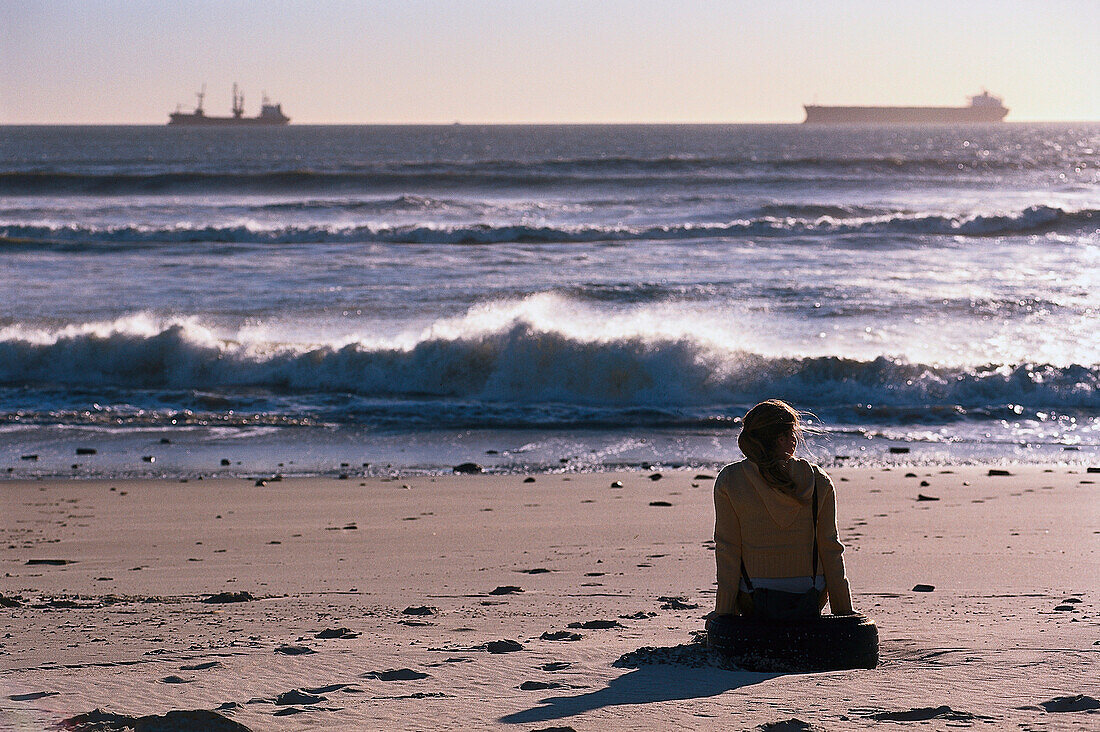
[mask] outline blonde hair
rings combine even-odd
[[[804,429],[800,413],[788,404],[778,399],[769,399],[756,405],[748,411],[743,419],[741,432],[737,444],[748,460],[755,464],[768,485],[788,495],[795,494],[796,486],[787,466],[787,456],[779,451],[779,438],[792,432],[798,444],[802,442]]]

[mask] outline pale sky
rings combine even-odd
[[[605,122],[801,122],[803,103],[960,105],[984,87],[1001,96],[1011,111],[1007,120],[1100,120],[1100,0],[773,0],[769,2],[678,0],[209,0],[0,0],[0,123],[164,123],[178,102],[190,110],[198,87],[207,83],[207,114],[229,114],[231,83],[238,81],[246,93],[246,115],[256,115],[262,90],[281,103],[294,123]]]

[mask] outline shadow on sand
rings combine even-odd
[[[709,697],[778,677],[783,674],[724,670],[712,667],[696,668],[658,664],[644,666],[611,680],[604,689],[579,695],[551,697],[540,700],[540,705],[501,717],[499,722],[513,724],[542,722],[559,719],[606,707],[643,704],[655,702]]]

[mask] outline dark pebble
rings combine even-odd
[[[658,472],[659,473],[654,473],[648,476],[648,478],[652,481],[657,481],[663,478],[662,474]]]
[[[616,620],[608,620],[598,619],[589,621],[568,623],[568,627],[573,628],[586,629],[590,630],[595,629],[606,629],[623,626]]]
[[[296,689],[279,694],[274,700],[274,704],[279,706],[304,705],[314,704],[328,700],[324,696],[307,693]]]
[[[453,473],[460,474],[479,474],[483,472],[483,468],[478,464],[471,462],[465,462],[467,463],[462,463],[453,467]]]
[[[523,483],[532,483],[536,482],[536,478],[528,476],[524,479]]]
[[[918,494],[916,501],[937,501],[941,500],[938,497],[930,496],[923,494]],[[924,482],[922,485],[926,485]]]
[[[93,455],[97,454],[97,448],[79,447],[75,450],[75,455]]]
[[[251,594],[246,591],[241,591],[237,592],[223,592],[208,596],[201,602],[214,604],[244,602],[251,601],[255,599]]]
[[[509,639],[502,639],[504,640],[491,641],[486,644],[486,649],[489,653],[498,654],[521,651],[523,647],[520,643]]]
[[[541,634],[540,639],[550,641],[576,641],[581,640],[583,636],[580,634],[568,631],[558,631],[552,632],[548,631]]]
[[[917,592],[931,592],[935,590],[934,586],[926,584],[916,584],[912,589],[912,591]]]
[[[672,505],[670,502],[661,500],[656,501],[652,501],[648,504],[651,506],[662,507],[671,507]]]
[[[887,451],[891,454],[906,454],[910,452],[910,448],[906,447],[889,447]]]
[[[503,586],[498,586],[487,594],[492,595],[505,595],[523,593],[524,591],[521,587],[508,585]]]
[[[403,614],[408,615],[420,616],[433,615],[437,612],[436,608],[428,606],[409,606],[402,611]]]
[[[319,639],[356,638],[360,634],[343,627],[331,628],[322,630],[316,633],[314,637]]]
[[[405,668],[380,671],[371,671],[363,674],[363,678],[371,678],[383,681],[407,681],[428,678],[429,674]]]
[[[1008,476],[1012,475],[1008,470],[1000,469],[989,469],[987,476]]]

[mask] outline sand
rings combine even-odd
[[[0,729],[39,729],[93,710],[136,716],[209,709],[252,730],[343,729],[769,729],[866,729],[874,724],[1055,730],[1100,729],[1100,712],[1088,709],[1100,695],[1100,478],[1080,466],[1011,466],[1009,476],[988,476],[988,467],[836,468],[841,534],[856,607],[878,622],[882,663],[877,669],[809,674],[767,674],[723,668],[691,644],[684,664],[612,664],[642,647],[690,645],[714,599],[711,481],[693,471],[572,475],[423,477],[388,479],[288,479],[257,487],[254,480],[150,481],[20,481],[0,483],[0,618]]]

